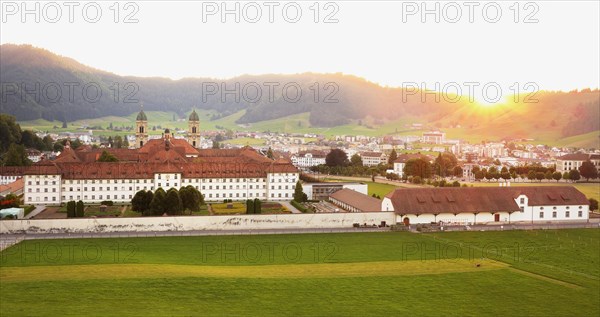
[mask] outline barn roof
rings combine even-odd
[[[524,194],[529,200],[528,205],[542,206],[547,205],[579,205],[588,204],[587,197],[572,186],[536,186],[534,187],[480,187],[458,188],[425,188],[397,189],[385,196],[392,201],[395,212],[401,214],[424,214],[457,213],[466,212],[470,213],[487,212],[513,212],[521,210],[515,199]]]

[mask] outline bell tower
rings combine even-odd
[[[136,148],[140,148],[147,143],[148,139],[147,117],[143,110],[143,105],[142,103],[141,108],[141,109],[136,118]]]
[[[200,135],[199,124],[200,124],[198,115],[194,109],[190,115],[189,117],[188,124],[187,138],[189,144],[196,148],[200,147]]]

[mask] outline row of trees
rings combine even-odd
[[[158,188],[155,192],[143,190],[138,191],[134,196],[131,202],[133,211],[139,212],[146,216],[159,216],[164,214],[173,215],[183,215],[188,210],[190,214],[194,211],[199,211],[200,205],[204,204],[204,196],[194,187],[190,185],[178,189],[172,188],[165,192],[163,188]]]
[[[83,201],[80,200],[76,202],[75,201],[71,201],[67,202],[66,208],[67,210],[67,217],[70,218],[80,217],[84,217],[84,213],[85,207]]]
[[[261,202],[258,198],[253,199],[255,200],[248,199],[246,202],[246,213],[249,214],[261,214],[262,203]]]

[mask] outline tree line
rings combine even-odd
[[[200,210],[200,205],[204,204],[204,196],[194,187],[190,185],[178,189],[172,188],[165,192],[163,188],[158,188],[155,192],[143,190],[138,191],[131,200],[132,210],[139,212],[144,216],[160,216],[164,214],[171,215],[178,215],[189,214]]]

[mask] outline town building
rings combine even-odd
[[[574,154],[568,154],[558,157],[556,161],[556,170],[562,173],[567,172],[571,170],[578,170],[584,162],[589,160],[598,170],[600,174],[600,154],[572,153]]]
[[[326,160],[326,152],[320,151],[312,150],[314,151],[302,151],[297,154],[292,155],[291,158],[292,164],[297,167],[304,169],[307,169],[311,167],[320,165],[325,164]]]
[[[432,131],[430,132],[425,132],[422,134],[422,138],[421,138],[423,143],[434,144],[440,144],[444,143],[445,139],[445,134],[444,132],[436,131]]]
[[[362,162],[363,166],[376,166],[383,163],[383,164],[387,163],[387,156],[385,153],[381,152],[362,152],[358,155],[360,155]]]

